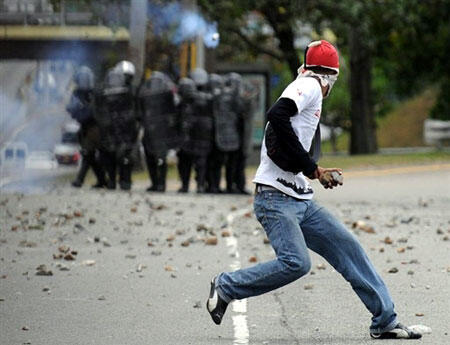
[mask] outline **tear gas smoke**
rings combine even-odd
[[[172,43],[178,45],[186,41],[192,40],[199,36],[202,37],[204,44],[209,48],[215,48],[219,43],[220,37],[217,31],[217,23],[208,22],[201,14],[193,10],[185,8],[178,2],[171,3],[165,6],[156,4],[149,2],[148,7],[148,14],[150,22],[153,26],[154,34],[160,36],[167,33]]]

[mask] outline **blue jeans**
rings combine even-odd
[[[255,197],[254,204],[255,215],[262,225],[276,254],[276,259],[244,269],[220,274],[216,280],[217,291],[221,298],[228,302],[235,299],[241,299],[262,294],[274,290],[298,279],[309,272],[311,264],[308,248],[325,258],[351,285],[355,292],[373,316],[370,331],[375,332],[383,332],[394,328],[397,322],[393,303],[387,288],[375,269],[356,238],[341,223],[322,207],[310,200],[299,200],[277,191],[266,191],[259,192]]]

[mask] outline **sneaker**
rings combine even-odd
[[[392,330],[381,333],[370,333],[370,336],[375,339],[420,339],[422,336],[422,334],[416,332],[400,323],[398,323]]]
[[[228,305],[218,294],[216,289],[215,284],[216,277],[214,277],[211,282],[210,294],[207,303],[207,309],[211,316],[214,322],[218,325],[220,324],[225,313],[226,309]]]

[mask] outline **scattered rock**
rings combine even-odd
[[[415,316],[419,317],[423,317],[424,315],[424,313],[415,313]]]
[[[208,245],[217,245],[218,241],[217,237],[215,236],[211,237],[209,237],[205,239],[205,244]]]
[[[265,244],[270,244],[270,240],[266,237],[264,237],[263,242]]]
[[[388,236],[387,235],[383,241],[385,244],[392,244],[393,242],[393,240]]]
[[[190,241],[188,240],[186,240],[182,242],[181,245],[183,247],[188,247],[190,245]]]
[[[223,230],[221,234],[222,237],[229,237],[231,236],[231,232],[228,230]]]
[[[256,263],[258,260],[256,256],[252,256],[249,258],[249,262],[252,263]]]
[[[416,284],[412,282],[410,285],[411,288],[415,288],[416,286]]]
[[[28,331],[29,329],[29,327],[27,326],[23,326],[22,329],[24,331]]]
[[[71,254],[73,253],[68,253],[64,256],[64,260],[71,261],[75,260],[75,256],[73,255]]]
[[[316,268],[320,270],[324,270],[326,269],[326,265],[323,263],[321,263],[317,265]]]
[[[304,286],[304,290],[312,290],[314,286],[312,285],[314,284],[307,284],[305,285]]]
[[[80,211],[74,211],[73,214],[74,217],[83,217],[83,213]]]
[[[46,288],[45,286],[42,290],[43,292],[47,292],[50,291],[50,288],[46,286]]]
[[[81,262],[81,265],[86,266],[94,266],[96,263],[96,261],[91,259],[87,259],[89,260],[85,260]]]
[[[37,243],[35,242],[24,240],[19,243],[19,245],[20,247],[33,248],[37,247]]]
[[[402,219],[400,222],[403,224],[407,224],[411,223],[414,219],[414,217],[412,216],[406,219]]]
[[[403,247],[399,247],[401,248],[397,248],[397,252],[399,253],[403,253],[407,250]]]
[[[70,268],[68,266],[61,263],[59,263],[56,265],[57,269],[58,267],[60,271],[70,271]]]
[[[389,268],[388,273],[397,273],[399,270],[395,267],[394,267],[390,269]]]
[[[171,272],[175,271],[174,267],[170,266],[171,265],[166,265],[164,268],[165,271]]]
[[[374,228],[368,225],[363,221],[362,220],[358,220],[352,224],[352,228],[354,229],[361,230],[367,233],[374,234],[375,232]]]
[[[147,267],[147,266],[142,264],[138,264],[136,270],[136,272],[143,272],[141,271]]]
[[[98,300],[106,300],[106,297],[104,295],[100,295],[99,297],[98,295]]]
[[[30,230],[44,230],[44,226],[41,224],[32,224],[28,226],[27,229]]]
[[[89,222],[88,220],[89,224],[95,224],[96,223],[96,219],[94,218],[89,218]]]
[[[175,235],[171,234],[173,235],[169,235],[166,239],[167,242],[171,242],[175,240]]]
[[[151,252],[151,255],[154,256],[159,256],[163,253],[159,250],[155,250]]]
[[[414,271],[412,270],[408,270],[407,274],[410,275],[414,275]]]
[[[36,275],[39,276],[53,276],[53,272],[49,269],[47,268],[45,264],[41,264],[35,269],[37,270]]]
[[[85,227],[79,223],[75,223],[74,226],[75,229],[74,232],[77,233],[85,230]]]
[[[156,210],[163,210],[168,208],[167,206],[163,204],[158,204],[160,205],[151,205],[151,209]]]
[[[130,259],[135,259],[136,257],[136,255],[134,254],[127,254],[126,253],[125,258]]]
[[[196,301],[193,307],[194,308],[201,308],[202,306],[201,301]]]
[[[106,237],[104,237],[101,239],[101,243],[102,242],[104,247],[111,247],[111,245],[109,241]]]
[[[210,229],[204,224],[198,224],[196,229],[198,232],[201,231],[207,231]]]
[[[130,210],[131,213],[136,213],[137,211],[137,207],[132,207]]]
[[[62,253],[68,253],[70,249],[71,248],[66,245],[62,245],[58,247],[58,250]]]

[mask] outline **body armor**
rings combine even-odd
[[[144,137],[143,142],[149,152],[164,159],[168,150],[176,147],[179,143],[179,130],[177,120],[177,111],[173,89],[173,85],[169,78],[160,72],[153,72],[152,75],[140,89],[139,98],[139,103],[142,114],[142,123],[144,130]]]

